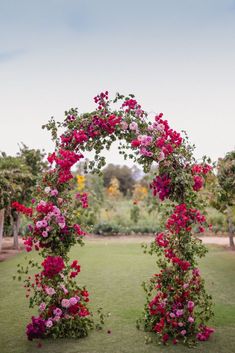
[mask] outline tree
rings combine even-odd
[[[120,186],[120,190],[125,196],[129,193],[127,192],[132,192],[134,184],[135,184],[135,180],[133,176],[132,169],[127,166],[122,166],[111,164],[108,165],[108,166],[103,169],[104,186],[107,188],[110,184],[112,178],[115,177],[119,182]]]
[[[217,207],[226,215],[228,228],[230,246],[235,249],[234,239],[233,238],[234,234],[233,215],[233,208],[235,205],[235,150],[227,153],[223,159],[219,159],[218,164],[218,186],[219,186],[217,194],[218,195],[217,200]]]
[[[2,214],[1,220],[2,228],[3,233],[3,228],[4,220],[3,216],[6,209],[10,210],[10,213],[13,224],[14,247],[18,249],[18,232],[20,224],[20,217],[18,213],[11,208],[11,203],[16,200],[19,201],[23,200],[25,196],[29,193],[30,186],[32,185],[32,175],[28,167],[24,164],[23,160],[19,157],[14,157],[8,156],[3,152],[0,157],[0,183],[1,187],[0,192],[1,214]]]
[[[45,169],[47,164],[43,161],[44,155],[40,150],[30,149],[25,145],[23,143],[20,147],[20,151],[16,157],[8,156],[3,152],[0,156],[0,243],[2,243],[3,230],[4,226],[4,215],[7,210],[12,220],[14,247],[18,250],[18,236],[20,225],[20,214],[15,209],[11,207],[12,202],[16,201],[22,203],[27,204],[30,200],[39,175]]]
[[[108,195],[114,198],[119,198],[121,195],[120,188],[120,184],[119,180],[115,177],[111,177],[113,178],[111,179],[109,187],[108,186],[107,191]]]

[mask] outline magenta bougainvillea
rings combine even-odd
[[[80,272],[80,266],[77,260],[69,261],[68,252],[76,242],[82,244],[82,239],[85,235],[82,224],[76,224],[72,207],[73,203],[69,191],[73,177],[71,169],[77,162],[83,159],[85,151],[95,151],[95,158],[86,167],[93,172],[99,171],[105,164],[105,160],[101,153],[103,149],[109,149],[114,140],[120,140],[120,153],[140,164],[145,172],[149,171],[154,164],[156,173],[150,185],[153,195],[164,204],[164,229],[156,237],[150,246],[149,252],[158,254],[157,261],[160,271],[143,285],[148,296],[141,321],[145,329],[155,333],[157,338],[163,343],[171,341],[175,344],[179,341],[187,343],[207,340],[213,330],[206,325],[212,315],[211,304],[211,297],[206,293],[203,280],[198,269],[197,259],[205,255],[206,249],[195,235],[196,232],[204,232],[208,225],[202,211],[203,204],[198,192],[203,186],[211,167],[204,162],[197,164],[193,156],[193,149],[188,142],[187,136],[183,136],[171,128],[161,112],[151,120],[132,95],[124,96],[117,94],[114,100],[109,99],[107,91],[93,98],[98,107],[92,112],[81,114],[75,108],[65,113],[65,120],[61,123],[57,123],[52,119],[44,127],[51,131],[56,147],[54,152],[48,156],[50,168],[42,177],[37,189],[37,196],[30,209],[18,204],[14,204],[18,210],[33,217],[25,241],[26,251],[36,249],[44,259],[40,267],[30,259],[30,263],[39,268],[39,272],[24,281],[31,307],[38,306],[39,313],[27,327],[27,334],[29,339],[49,337],[83,337],[94,324],[88,305],[89,294],[86,288],[78,285],[76,279]],[[81,207],[88,208],[88,194],[84,193],[75,196]],[[63,129],[62,134],[58,135],[58,129]]]

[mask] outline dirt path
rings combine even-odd
[[[116,243],[122,242],[125,243],[150,243],[154,238],[154,236],[148,236],[150,235],[142,236],[137,235],[135,236],[131,235],[125,236],[103,236],[87,235],[85,241],[89,242],[102,243],[109,243],[107,242]],[[22,239],[19,239],[20,249],[16,250],[12,248],[13,238],[4,238],[3,246],[3,250],[0,254],[0,262],[5,260],[10,257],[14,256],[23,250],[23,243]],[[201,238],[204,244],[214,244],[224,246],[228,246],[229,242],[228,237],[216,236],[205,236]]]
[[[86,237],[87,242],[88,241],[95,242],[110,242],[117,243],[115,242],[136,243],[142,243],[144,242],[149,243],[154,240],[154,236],[148,236],[150,235],[142,236],[135,236],[131,235],[127,236],[98,236],[90,235]],[[229,242],[228,237],[210,236],[205,236],[199,238],[202,239],[202,240],[204,244],[214,244],[218,245],[227,246],[229,245]]]

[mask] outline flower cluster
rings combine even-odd
[[[32,217],[33,212],[32,208],[29,208],[23,205],[18,202],[13,202],[11,205],[13,209],[15,209],[19,212],[24,214],[30,217]]]
[[[29,340],[32,340],[36,338],[42,338],[44,335],[46,331],[46,325],[45,320],[44,320],[40,317],[32,317],[32,321],[31,323],[27,325],[26,333],[28,337]]]
[[[197,339],[200,341],[207,341],[212,333],[214,332],[214,329],[210,327],[203,325],[200,326],[200,331],[197,335]]]
[[[189,232],[191,232],[192,228],[192,224],[197,223],[200,225],[199,228],[200,232],[204,232],[204,228],[203,225],[206,225],[206,220],[205,216],[201,214],[199,210],[191,208],[187,208],[187,204],[181,204],[177,206],[176,206],[173,213],[169,218],[166,223],[166,227],[170,232],[174,234],[178,234],[182,231]]]
[[[175,148],[180,146],[182,142],[182,138],[179,133],[178,133],[169,127],[169,125],[167,121],[162,119],[163,114],[161,112],[159,115],[155,117],[155,121],[154,128],[160,132],[161,136],[157,138],[156,142],[156,146],[161,149],[165,156],[171,155]]]
[[[192,172],[194,183],[193,188],[196,192],[197,191],[201,190],[204,184],[204,179],[207,174],[212,170],[212,167],[210,165],[206,164],[196,164],[192,166]]]
[[[151,190],[152,188],[153,194],[154,196],[158,195],[159,199],[162,201],[169,196],[171,189],[171,179],[165,174],[157,176],[155,178],[150,185]]]
[[[80,265],[79,265],[77,260],[74,260],[71,265],[72,272],[70,274],[70,278],[73,278],[77,276],[80,271]]]
[[[86,193],[77,193],[76,195],[76,199],[80,201],[82,206],[82,208],[88,208],[88,194]]]
[[[83,158],[83,154],[78,154],[72,151],[63,149],[62,148],[57,152],[59,153],[55,153],[55,152],[48,156],[48,160],[51,165],[54,161],[58,167],[58,183],[60,184],[65,183],[71,179],[73,178],[73,176],[71,172],[71,167],[81,159]]]
[[[64,268],[65,267],[63,259],[59,256],[53,257],[55,256],[48,256],[42,263],[42,265],[44,268],[43,272],[41,273],[45,276],[49,278],[52,278],[61,272]]]

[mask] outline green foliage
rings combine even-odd
[[[235,255],[221,247],[215,246],[210,246],[208,255],[200,261],[200,266],[206,280],[208,289],[213,295],[215,302],[215,316],[210,324],[216,328],[216,332],[210,342],[198,345],[195,349],[191,350],[181,344],[162,347],[156,344],[154,335],[146,335],[152,339],[152,343],[145,345],[145,339],[146,333],[141,330],[137,331],[134,324],[144,303],[141,285],[142,279],[149,277],[152,273],[155,259],[142,253],[139,243],[135,242],[129,243],[117,240],[110,241],[98,239],[97,241],[87,241],[87,245],[82,248],[75,246],[70,254],[71,258],[76,258],[78,253],[83,271],[80,275],[79,280],[82,284],[87,284],[91,291],[92,303],[93,307],[104,306],[111,315],[106,320],[105,327],[102,332],[95,331],[84,340],[69,339],[49,340],[43,340],[41,349],[37,348],[37,343],[25,340],[25,326],[31,313],[25,304],[24,289],[17,282],[12,280],[16,265],[20,261],[23,266],[26,262],[24,253],[0,263],[0,295],[1,299],[0,306],[1,317],[0,324],[0,347],[1,353],[23,353],[27,352],[34,353],[63,353],[67,352],[82,353],[108,353],[112,352],[133,353],[188,353],[192,352],[199,353],[233,353],[235,344],[235,325],[234,321],[235,313],[235,283],[234,279],[235,263]],[[38,261],[38,255],[34,252],[28,256]]]
[[[218,195],[219,201],[222,207],[231,206],[235,205],[235,151],[231,151],[226,154],[225,158],[219,160],[218,165],[218,182],[221,189],[220,190]]]
[[[110,222],[102,222],[104,223],[99,223],[95,225],[93,229],[92,229],[94,234],[103,235],[120,235],[127,234],[125,235],[142,234],[147,234],[147,233],[151,234],[151,235],[160,230],[159,226],[155,226],[146,224],[136,224],[122,225],[118,223]]]
[[[107,188],[110,184],[112,178],[117,178],[120,184],[120,191],[125,195],[132,191],[135,181],[133,176],[132,169],[127,166],[122,166],[111,164],[107,165],[102,171],[103,175],[104,185]]]
[[[130,216],[131,220],[135,223],[138,223],[138,221],[140,217],[140,208],[137,204],[133,204],[132,208],[130,210]]]

